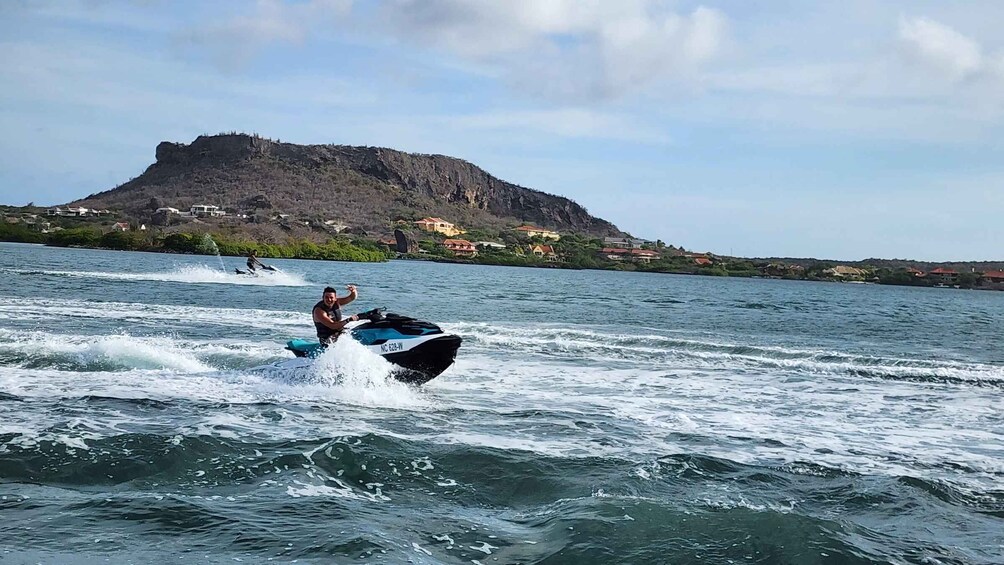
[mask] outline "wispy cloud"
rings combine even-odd
[[[195,54],[205,53],[220,68],[227,71],[241,70],[271,44],[281,43],[303,44],[313,30],[347,16],[351,12],[352,0],[312,0],[308,2],[292,4],[279,0],[258,0],[250,13],[237,15],[230,18],[196,26],[176,34],[176,44],[182,49]]]
[[[599,0],[581,2],[558,0],[532,2],[437,0],[393,0],[385,3],[382,13],[392,35],[404,42],[445,51],[457,57],[492,66],[522,91],[555,99],[576,99],[588,102],[615,99],[664,81],[692,79],[695,73],[719,54],[728,34],[727,17],[717,10],[700,6],[688,14],[673,12],[666,3],[653,0],[635,0],[616,4]]]
[[[507,180],[567,195],[641,235],[719,251],[740,241],[750,245],[742,253],[821,253],[853,257],[840,249],[876,249],[876,241],[889,242],[889,253],[918,255],[935,224],[925,210],[950,211],[966,220],[937,235],[947,248],[984,249],[976,255],[999,255],[994,219],[1001,170],[998,139],[1004,128],[1004,47],[995,24],[1004,17],[1004,4],[990,0],[965,3],[850,0],[815,3],[713,3],[700,0],[257,0],[253,2],[42,0],[0,2],[0,83],[0,125],[7,135],[0,142],[0,200],[17,201],[25,190],[55,203],[112,186],[148,166],[157,141],[237,129],[304,143],[370,144],[463,157]],[[818,218],[855,214],[862,206],[878,210],[853,238],[835,237]],[[891,210],[917,223],[887,222]],[[964,231],[969,224],[983,225],[984,234]]]
[[[952,80],[965,80],[985,70],[986,66],[981,47],[978,42],[946,25],[924,17],[902,18],[899,23],[899,38],[905,53],[920,63],[943,73]]]

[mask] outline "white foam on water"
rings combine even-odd
[[[955,482],[993,482],[1004,472],[999,414],[1004,412],[1004,398],[965,381],[1004,382],[1004,367],[932,358],[907,359],[858,355],[845,351],[760,345],[681,335],[633,334],[573,325],[452,324],[445,327],[466,338],[454,367],[419,390],[391,379],[393,366],[352,339],[343,339],[327,350],[308,371],[298,375],[252,374],[240,368],[289,356],[280,343],[261,343],[239,338],[223,342],[169,336],[150,338],[125,335],[81,336],[0,329],[0,353],[72,355],[85,360],[111,360],[120,370],[91,372],[0,366],[0,390],[36,401],[92,395],[163,400],[195,400],[233,404],[267,402],[322,409],[291,411],[279,425],[239,414],[226,421],[206,417],[184,433],[223,435],[262,434],[269,437],[361,433],[534,452],[560,457],[610,456],[645,462],[672,453],[701,453],[743,463],[812,463],[856,472],[946,478]],[[249,327],[285,334],[310,327],[309,315],[299,312],[0,297],[0,319],[37,320],[42,327],[56,316],[148,322],[170,319],[180,327]],[[71,433],[44,431],[58,421],[39,417],[37,421],[3,422],[0,431],[21,430],[28,439],[55,432],[61,442],[79,449],[95,435],[116,433],[87,426]],[[876,379],[867,373],[922,378],[944,376],[964,382],[960,384]],[[406,430],[388,431],[384,421],[401,410],[410,421]],[[975,471],[965,476],[944,470],[947,462],[966,465]],[[526,413],[540,412],[528,423]]]
[[[695,363],[701,368],[758,369],[779,368],[803,374],[862,375],[886,376],[892,378],[936,378],[975,382],[1004,383],[1004,367],[1000,366],[941,359],[857,356],[838,351],[731,343],[713,340],[646,334],[605,333],[594,329],[553,326],[517,326],[467,323],[449,325],[448,329],[463,336],[469,345],[468,350],[491,351],[510,349],[524,355],[564,357],[577,362],[583,359],[599,362],[628,362],[649,366],[657,364],[672,366]]]
[[[0,297],[0,319],[36,320],[42,323],[50,321],[55,317],[106,320],[115,320],[121,324],[136,323],[162,324],[166,322],[196,326],[246,327],[260,329],[300,328],[305,329],[311,328],[309,312],[209,307],[118,302],[105,302],[78,300],[29,299]]]
[[[1004,449],[999,444],[999,422],[994,424],[1004,400],[987,395],[983,389],[927,383],[827,377],[793,381],[777,371],[741,372],[684,362],[672,367],[637,368],[594,362],[570,367],[561,362],[539,360],[515,364],[497,356],[477,353],[460,358],[455,373],[458,377],[433,381],[432,390],[449,397],[455,408],[478,412],[478,431],[457,430],[446,433],[443,441],[538,452],[554,456],[580,457],[586,455],[653,458],[672,453],[701,453],[743,463],[811,461],[820,465],[857,472],[906,476],[927,473],[956,481],[984,484],[1004,472]],[[551,415],[551,437],[526,433],[522,418],[514,420],[508,415],[535,410]],[[946,469],[945,462],[964,463],[978,472],[961,478]],[[552,431],[564,419],[587,421],[585,427],[569,423],[558,437]]]
[[[178,265],[169,271],[135,273],[88,271],[40,270],[20,269],[0,269],[0,273],[7,273],[64,277],[92,278],[110,280],[133,281],[151,281],[199,284],[224,284],[266,286],[307,286],[311,283],[306,281],[302,274],[283,271],[262,271],[255,275],[241,275],[205,265]]]
[[[159,343],[139,340],[125,336],[108,336],[101,338],[95,342],[84,345],[77,355],[85,360],[98,359],[106,359],[138,369],[171,369],[193,373],[213,370],[213,368],[202,362],[189,352],[177,348],[163,340]]]
[[[99,336],[53,334],[35,331],[25,332],[0,329],[0,352],[19,353],[24,358],[20,365],[47,357],[54,357],[50,363],[57,364],[70,359],[81,365],[99,362],[106,362],[122,369],[168,369],[193,373],[212,371],[219,369],[206,362],[208,357],[245,364],[258,360],[264,360],[283,354],[278,344],[268,344],[177,339],[167,336],[139,337],[122,334]]]
[[[328,485],[324,485],[308,484],[300,482],[294,482],[294,485],[287,486],[287,495],[294,498],[307,497],[328,497],[343,498],[362,499],[363,497],[358,495],[350,488],[346,486],[335,487]]]
[[[353,339],[344,338],[338,340],[330,346],[314,361],[308,373],[309,382],[331,388],[340,401],[370,406],[413,408],[425,405],[425,401],[417,389],[394,379],[392,374],[396,369],[394,365]]]

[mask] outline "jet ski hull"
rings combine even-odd
[[[350,328],[342,339],[350,337],[398,367],[391,375],[397,380],[414,385],[424,384],[438,376],[453,364],[462,341],[459,336],[444,333],[437,325],[391,314],[386,317],[380,317]],[[324,349],[319,343],[303,340],[292,340],[287,343],[287,347],[297,358],[277,362],[260,368],[270,370],[297,370],[309,368]]]
[[[456,355],[462,341],[460,337],[453,335],[441,335],[425,341],[417,346],[404,351],[385,353],[381,356],[402,369],[394,372],[394,378],[410,384],[421,385],[431,380],[446,370],[454,363]]]

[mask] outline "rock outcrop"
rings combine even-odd
[[[469,162],[442,155],[412,154],[385,148],[327,145],[296,145],[243,134],[227,134],[199,137],[190,144],[163,142],[156,147],[156,161],[142,175],[113,189],[89,196],[72,204],[89,207],[115,209],[140,217],[151,214],[147,205],[154,198],[168,206],[185,210],[193,204],[211,204],[233,212],[253,213],[264,210],[310,220],[335,220],[372,232],[386,231],[394,220],[438,216],[469,228],[500,228],[526,222],[555,230],[596,235],[623,235],[615,225],[593,216],[572,200],[501,181]]]

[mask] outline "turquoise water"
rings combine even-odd
[[[286,562],[311,563],[1003,563],[1004,555],[1004,293],[859,285],[392,262],[378,265],[276,260],[280,275],[253,279],[223,274],[215,258],[61,249],[0,243],[0,508],[7,525],[0,532],[0,561],[14,563]],[[419,390],[390,380],[387,363],[345,339],[310,375],[261,374],[248,369],[287,357],[284,341],[313,333],[308,312],[324,285],[359,284],[360,298],[347,312],[382,307],[439,323],[465,339],[455,366]]]

